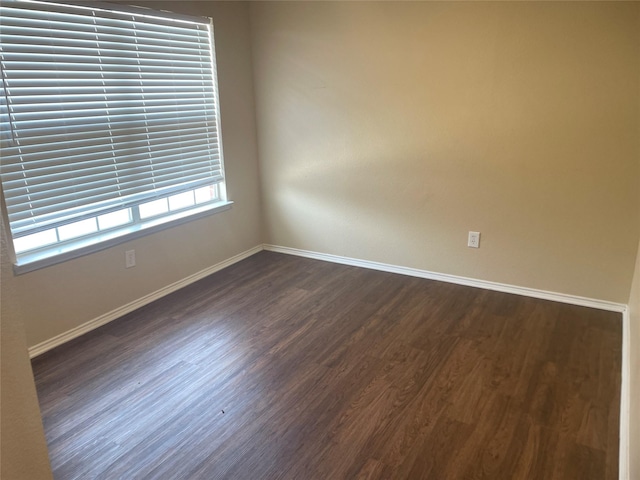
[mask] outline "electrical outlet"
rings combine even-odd
[[[475,248],[479,248],[480,244],[480,232],[474,232],[470,231],[468,237],[468,247]]]
[[[130,268],[136,266],[135,251],[136,250],[127,250],[125,253],[125,264],[126,268]]]

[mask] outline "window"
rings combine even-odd
[[[146,9],[94,3],[72,5],[47,1],[3,0],[0,6],[0,69],[2,84],[0,91],[0,174],[9,225],[18,265],[38,263],[47,264],[103,247],[176,222],[228,208],[223,170],[212,25],[209,19],[185,17]]]

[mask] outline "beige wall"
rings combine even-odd
[[[0,278],[2,289],[0,300],[0,478],[7,480],[43,480],[52,478],[46,444],[26,341],[20,305],[11,286],[11,269],[3,262]],[[7,259],[6,238],[0,225],[1,256]]]
[[[28,346],[35,345],[168,285],[262,243],[255,124],[248,15],[248,5],[237,3],[183,2],[143,2],[147,6],[214,17],[224,154],[229,198],[235,202],[231,210],[129,242],[104,251],[9,279],[21,304]],[[137,267],[130,269],[124,268],[124,251],[135,248]]]
[[[637,193],[640,189],[639,143],[640,3],[311,2],[293,3],[258,2],[251,5],[254,72],[264,216],[268,243],[617,302],[627,303],[640,227]],[[466,248],[468,230],[482,231],[481,249]]]

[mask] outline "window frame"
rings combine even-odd
[[[208,201],[197,203],[196,190],[206,188],[197,186],[190,190],[174,192],[136,203],[114,211],[129,211],[130,222],[100,230],[99,217],[109,213],[102,212],[80,218],[93,219],[97,228],[88,234],[60,240],[59,229],[65,225],[54,225],[57,241],[53,243],[26,250],[16,249],[15,241],[21,238],[12,234],[11,226],[2,183],[0,183],[1,212],[3,227],[6,231],[15,274],[22,274],[112,247],[116,245],[230,209],[233,203],[227,198],[226,187],[227,177],[225,175],[216,55],[213,20],[208,18],[208,34],[211,58],[212,83],[221,180],[208,184],[217,191],[218,196]],[[160,18],[193,21],[194,17],[144,8],[95,2],[65,2],[37,1],[43,4],[47,3],[85,7],[94,10],[106,10]],[[192,193],[192,203],[184,208],[167,209],[166,213],[141,218],[140,207],[150,201],[163,200],[170,206],[170,199],[184,193]],[[13,129],[12,120],[8,125]],[[40,229],[45,232],[52,229]]]

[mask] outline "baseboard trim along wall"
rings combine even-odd
[[[263,250],[263,246],[259,245],[248,250],[200,271],[160,289],[122,306],[50,339],[33,346],[29,348],[29,356],[33,358],[43,353],[110,322],[141,307],[214,273],[257,253]]]
[[[452,275],[370,261],[280,246],[265,244],[264,249],[270,251],[321,260],[336,263],[417,277],[479,288],[565,303],[621,313],[626,311],[626,305],[607,301],[566,294],[535,289]]]
[[[178,281],[104,314],[79,326],[33,346],[29,347],[29,356],[33,358],[64,343],[114,320],[141,307],[192,283],[263,250],[298,256],[347,265],[394,273],[486,289],[588,307],[624,313],[627,305],[600,300],[528,288],[452,275],[364,260],[268,244],[256,246],[248,250]],[[627,325],[623,330],[623,346],[627,346],[624,339],[628,339]],[[626,351],[628,355],[628,346]]]

